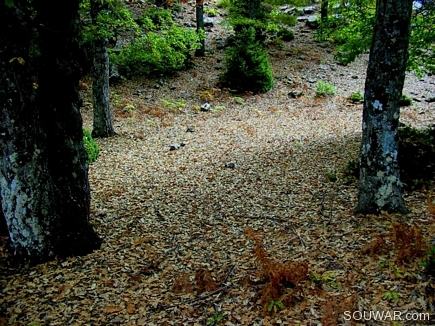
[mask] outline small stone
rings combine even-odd
[[[204,27],[213,27],[214,25],[214,19],[209,17],[205,17],[207,18],[204,18]]]
[[[226,168],[235,169],[235,164],[231,162],[227,163],[225,163],[224,166]]]
[[[351,78],[353,79],[357,79],[360,78],[356,75],[352,75]]]
[[[171,90],[175,90],[176,88],[176,86],[172,85],[168,88]]]
[[[186,132],[194,133],[193,132],[195,131],[194,127],[190,126],[188,126]]]
[[[210,104],[207,102],[200,106],[201,111],[206,112],[210,111],[211,109],[211,104]]]
[[[317,80],[313,78],[309,78],[306,80],[310,83],[316,83],[317,81]]]
[[[172,144],[170,147],[170,151],[178,150],[180,148],[180,144],[174,143],[176,144]]]
[[[319,24],[319,18],[317,16],[313,15],[310,16],[309,15],[306,21],[306,25],[311,28],[313,29],[318,28]]]
[[[325,71],[328,70],[328,66],[327,66],[323,64],[321,64],[320,67],[320,69],[325,70]]]
[[[304,14],[310,15],[308,14],[313,14],[315,10],[315,7],[313,6],[307,6],[309,7],[305,7],[303,10]]]
[[[145,98],[149,100],[150,99],[152,99],[152,95],[148,94],[150,95],[146,95]]]
[[[435,94],[432,94],[424,100],[429,103],[435,102]]]
[[[295,90],[293,90],[289,92],[288,95],[289,96],[293,98],[297,98],[303,95],[303,92],[301,91]]]
[[[161,85],[157,84],[155,84],[154,87],[156,89],[160,89]]]
[[[187,141],[182,141],[180,144],[181,147],[183,147],[187,145],[188,145],[189,142]]]

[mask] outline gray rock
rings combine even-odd
[[[309,78],[306,80],[310,83],[316,83],[317,81],[317,80],[313,78]]]
[[[313,6],[309,6],[304,8],[303,9],[304,14],[310,15],[314,13],[315,11],[315,7]]]
[[[190,126],[188,126],[186,132],[191,132],[192,134],[195,130],[194,127]]]
[[[235,164],[232,162],[228,162],[230,163],[225,163],[224,166],[226,168],[235,169]]]
[[[319,24],[319,18],[317,16],[313,15],[310,16],[309,15],[306,21],[306,25],[311,28],[313,29],[318,28]]]
[[[201,104],[200,110],[204,112],[207,112],[211,110],[211,104],[210,104],[207,102],[205,103],[202,105]]]
[[[210,17],[206,17],[205,19],[204,17],[204,27],[213,27],[214,25],[214,19]]]
[[[321,68],[319,69],[326,70],[324,71],[328,70],[328,66],[327,66],[323,64],[322,63],[319,67]]]
[[[358,79],[359,78],[358,75],[352,75],[351,78],[354,79]]]
[[[180,144],[174,143],[176,144],[172,144],[170,147],[170,151],[178,150],[180,148]]]
[[[302,96],[303,94],[303,92],[299,90],[293,90],[289,92],[288,95],[292,98],[297,98]]]
[[[150,99],[152,99],[152,95],[148,94],[150,95],[146,95],[145,98],[149,100]]]
[[[188,145],[189,142],[185,141],[182,141],[180,144],[181,147],[183,147],[187,145]]]
[[[425,100],[426,102],[430,103],[435,102],[435,94],[432,94],[428,96]]]

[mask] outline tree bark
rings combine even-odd
[[[200,31],[204,31],[204,15],[203,17],[204,8],[203,3],[204,5],[204,0],[196,0],[196,18],[197,32],[200,33]],[[196,48],[195,55],[196,56],[200,57],[205,56],[205,41],[203,38],[201,41],[201,47],[197,49]]]
[[[408,55],[408,47],[410,31],[410,23],[413,0],[378,0],[376,10],[376,20],[365,86],[363,118],[363,133],[360,152],[360,173],[357,212],[365,214],[373,213],[377,214],[382,211],[406,213],[407,209],[403,198],[401,186],[398,159],[398,128],[400,111],[399,102],[402,92]]]
[[[329,6],[328,0],[322,0],[321,3],[321,20],[324,21],[327,19],[328,15],[328,4]]]
[[[79,1],[73,0],[59,6],[58,2],[53,0],[36,0],[31,3],[24,0],[15,0],[13,8],[7,8],[4,3],[0,3],[0,136],[0,187],[3,211],[7,222],[12,250],[16,255],[27,261],[40,262],[58,255],[62,256],[86,254],[99,247],[101,242],[89,222],[90,193],[85,149],[83,145],[82,122],[79,110],[78,82],[80,75],[77,59],[80,55],[78,50],[76,25]]]
[[[92,137],[110,137],[116,134],[113,127],[110,108],[109,89],[109,57],[107,48],[108,46],[108,39],[103,37],[94,40],[93,55],[93,70],[92,68],[93,80],[92,88],[93,96],[93,124]],[[97,26],[97,19],[100,12],[107,9],[106,7],[96,0],[91,0],[91,16],[94,26]]]

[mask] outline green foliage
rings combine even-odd
[[[231,88],[240,91],[244,91],[265,92],[271,89],[273,85],[273,80],[272,71],[268,59],[267,54],[261,47],[256,39],[254,28],[250,27],[239,32],[236,36],[235,46],[228,49],[226,53],[226,70],[222,77],[225,84]]]
[[[270,312],[276,312],[285,308],[285,307],[282,301],[275,301],[272,299],[271,299],[267,307],[267,311]]]
[[[97,143],[94,140],[91,134],[87,129],[83,128],[83,136],[84,146],[87,153],[88,154],[88,158],[87,163],[91,163],[95,162],[98,156],[99,152],[99,147]]]
[[[431,246],[429,250],[426,253],[422,263],[425,270],[429,275],[435,276],[435,246]]]
[[[412,103],[412,99],[408,96],[404,94],[403,93],[399,101],[399,105],[402,106],[410,106]]]
[[[349,99],[353,102],[360,102],[364,100],[364,98],[361,93],[362,92],[356,91],[358,92],[354,92],[350,95]]]
[[[111,60],[117,65],[120,73],[124,75],[147,75],[159,73],[166,74],[186,67],[190,58],[190,52],[200,47],[199,42],[200,38],[194,30],[190,30],[180,27],[174,25],[165,30],[158,32],[151,31],[144,35],[134,40],[126,47],[117,53],[111,52]]]
[[[272,11],[272,12],[269,16],[272,21],[276,23],[283,24],[290,26],[295,26],[297,21],[295,16],[290,15],[285,13],[282,13],[278,11]]]
[[[210,325],[215,324],[223,319],[223,315],[220,313],[217,312],[213,314],[212,317],[208,318],[207,321],[207,325]]]
[[[218,0],[216,4],[218,8],[229,8],[231,5],[231,0]]]
[[[331,182],[336,182],[338,178],[337,177],[337,173],[334,171],[330,171],[332,172],[326,172],[325,175],[327,179]]]
[[[10,8],[12,8],[14,5],[14,0],[5,0],[5,5]]]
[[[390,301],[395,300],[399,298],[399,296],[397,292],[383,292],[382,295],[383,298]]]
[[[166,9],[155,7],[150,7],[146,10],[145,10],[141,18],[141,21],[144,25],[146,29],[154,30],[161,29],[167,29],[175,24],[172,17],[171,11]]]
[[[321,81],[320,80],[317,84],[316,93],[317,96],[323,96],[334,95],[336,94],[336,90],[334,86],[325,82]]]
[[[284,27],[280,27],[277,33],[277,37],[287,42],[293,40],[294,38],[294,33],[289,29]]]
[[[218,10],[214,8],[204,7],[204,13],[205,13],[210,17],[214,17],[219,15],[219,11]]]

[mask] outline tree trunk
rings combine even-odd
[[[408,47],[410,31],[410,23],[413,0],[378,0],[376,10],[376,20],[365,86],[363,118],[363,133],[360,154],[360,174],[357,212],[365,214],[372,213],[377,214],[382,211],[406,213],[407,209],[402,194],[398,161],[398,128],[400,111],[399,102],[402,92],[408,55]]]
[[[200,33],[200,31],[204,31],[204,23],[203,8],[204,0],[196,0],[196,16],[197,32]],[[205,56],[205,41],[203,38],[201,41],[201,47],[196,50],[194,55],[200,57]]]
[[[93,94],[93,126],[92,137],[110,137],[116,134],[113,127],[110,108],[109,89],[109,59],[107,47],[108,47],[108,38],[98,38],[94,40],[93,57],[93,70],[92,68],[93,80],[92,88]],[[91,16],[94,26],[97,26],[97,17],[102,10],[107,10],[106,6],[95,0],[91,0]]]
[[[82,122],[78,106],[78,82],[80,75],[77,59],[80,55],[77,45],[76,25],[79,0],[70,1],[59,6],[58,2],[53,0],[34,0],[31,8],[28,2],[15,0],[13,8],[7,8],[4,3],[0,3],[0,136],[0,187],[3,211],[7,222],[12,249],[16,256],[35,262],[44,261],[56,255],[62,256],[86,254],[100,247],[101,241],[89,223],[90,190],[88,180],[88,168],[83,143]]]
[[[328,4],[329,6],[328,0],[322,0],[321,3],[321,20],[324,21],[327,19],[328,15]]]
[[[107,37],[94,41],[93,75],[93,82],[92,86],[93,96],[93,124],[92,137],[110,137],[116,134],[113,127],[110,108],[109,91],[109,58],[107,49],[108,43]]]

